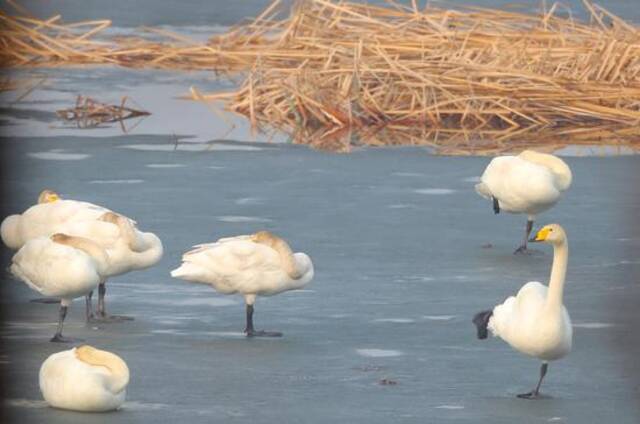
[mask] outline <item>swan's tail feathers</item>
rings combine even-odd
[[[487,310],[478,313],[475,315],[472,321],[476,326],[477,330],[477,335],[478,339],[486,339],[488,336],[488,327],[489,321],[493,314],[493,310]]]
[[[491,199],[492,195],[491,191],[489,189],[485,183],[482,182],[475,185],[475,189],[478,194],[486,199]]]
[[[497,198],[492,196],[493,208],[495,214],[499,214],[500,213],[500,209],[499,202]]]

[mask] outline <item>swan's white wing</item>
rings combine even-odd
[[[184,255],[182,265],[171,273],[172,276],[190,281],[209,283],[222,293],[253,293],[270,292],[285,279],[277,252],[270,247],[250,241],[245,237],[240,237],[200,246]]]
[[[535,320],[544,304],[547,294],[547,287],[538,282],[528,282],[519,291],[516,296],[512,296],[506,299],[504,303],[496,306],[493,310],[493,314],[489,322],[488,327],[494,335],[498,336],[508,341],[512,336],[512,334],[530,326],[532,320]]]
[[[27,284],[31,288],[45,295],[66,298],[74,298],[86,294],[98,285],[100,280],[94,260],[84,252],[68,246],[53,242],[47,237],[31,239],[14,255],[10,269],[13,274]]]
[[[511,212],[518,212],[537,213],[553,205],[559,199],[560,191],[556,188],[554,176],[549,169],[541,165],[535,164],[514,156],[502,156],[493,159],[487,167],[481,178],[481,183],[476,186],[476,190],[485,197],[493,196],[499,200],[501,209]]]

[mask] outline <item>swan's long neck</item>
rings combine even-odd
[[[284,240],[278,238],[273,241],[272,248],[278,252],[283,268],[290,278],[296,280],[302,277],[303,272],[299,268],[297,261],[290,247]]]
[[[547,307],[552,311],[559,311],[563,305],[563,292],[564,288],[569,252],[568,243],[565,239],[561,244],[554,245],[554,257],[550,276],[548,294],[546,302]]]
[[[129,370],[126,364],[121,358],[114,354],[85,345],[76,349],[76,357],[81,361],[91,365],[105,367],[110,371],[109,388],[113,393],[118,393],[125,389],[129,381]]]
[[[139,235],[133,224],[126,217],[119,216],[116,222],[122,236],[125,240],[128,246],[132,251],[137,252],[143,251],[145,249],[144,242]]]

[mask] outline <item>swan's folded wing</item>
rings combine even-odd
[[[277,253],[270,247],[252,242],[245,239],[212,243],[208,245],[202,245],[184,255],[182,265],[172,272],[172,276],[192,281],[197,281],[212,284],[216,289],[225,293],[232,293],[237,291],[250,292],[262,278],[274,272],[281,272],[280,263]]]

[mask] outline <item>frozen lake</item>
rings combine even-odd
[[[137,219],[141,228],[157,233],[165,242],[165,258],[153,269],[121,276],[107,283],[110,312],[135,315],[134,322],[95,326],[85,326],[83,301],[73,303],[65,333],[121,355],[129,364],[132,375],[126,406],[117,413],[91,415],[48,409],[41,400],[36,376],[45,357],[66,347],[47,342],[55,327],[57,306],[28,303],[33,293],[3,273],[1,300],[4,313],[0,359],[7,379],[7,411],[14,422],[83,423],[175,422],[292,423],[556,422],[637,423],[637,312],[640,236],[636,220],[640,210],[640,157],[567,157],[574,174],[574,185],[558,206],[544,215],[541,223],[560,222],[565,226],[572,246],[565,302],[575,325],[573,353],[551,367],[542,390],[551,397],[534,402],[514,398],[535,383],[539,364],[513,351],[500,340],[477,341],[470,319],[474,313],[501,301],[529,280],[547,281],[551,259],[549,246],[535,246],[545,253],[522,258],[511,254],[523,232],[524,218],[507,215],[494,216],[490,205],[473,192],[474,177],[481,173],[488,159],[436,157],[421,149],[362,150],[349,155],[326,154],[293,145],[219,142],[208,145],[175,144],[172,136],[12,138],[0,140],[3,158],[10,158],[3,214],[17,212],[32,204],[41,188],[53,188],[68,197],[100,203]],[[244,339],[244,311],[241,298],[220,296],[206,286],[193,285],[168,277],[183,251],[193,244],[266,228],[287,238],[295,250],[308,252],[315,262],[316,278],[305,290],[257,300],[256,327],[284,332],[283,339]],[[9,262],[10,252],[2,248],[2,267]],[[398,384],[380,384],[385,378]]]
[[[640,421],[638,382],[640,271],[640,156],[598,156],[612,149],[565,150],[575,181],[566,196],[535,225],[558,222],[566,228],[571,248],[565,302],[574,323],[574,352],[551,367],[541,391],[549,396],[536,402],[516,399],[515,394],[531,389],[537,380],[539,363],[515,352],[500,340],[477,341],[472,314],[501,302],[529,280],[548,281],[551,247],[535,246],[540,252],[529,257],[512,256],[524,229],[524,216],[494,215],[490,204],[476,195],[472,187],[490,159],[473,157],[437,157],[420,148],[368,149],[338,156],[284,143],[264,143],[266,136],[253,137],[244,118],[219,118],[202,104],[176,99],[193,85],[203,92],[230,89],[234,84],[207,74],[91,68],[25,70],[13,75],[44,82],[25,98],[13,103],[22,92],[5,93],[2,98],[0,150],[5,194],[0,207],[1,217],[28,208],[43,188],[54,189],[66,197],[98,203],[137,219],[141,229],[157,233],[164,240],[165,256],[155,268],[115,278],[108,283],[108,311],[135,316],[135,321],[105,325],[85,325],[83,300],[72,304],[64,333],[123,356],[132,371],[127,401],[120,412],[93,415],[48,409],[38,389],[38,368],[50,354],[70,347],[47,342],[55,330],[58,306],[29,303],[34,293],[2,272],[1,292],[0,367],[4,380],[6,422],[35,423],[286,423],[605,423],[633,424]],[[244,309],[241,297],[219,295],[209,288],[169,278],[169,272],[190,245],[267,228],[289,240],[294,250],[307,252],[314,260],[317,276],[306,289],[256,301],[256,328],[285,332],[282,339],[246,339],[243,335]],[[61,13],[66,21],[113,18],[115,31],[129,32],[138,25],[158,26],[197,38],[219,31],[246,16],[255,16],[270,1],[214,2],[190,1],[88,2],[20,2],[44,17]],[[82,131],[58,122],[54,110],[73,106],[78,93],[116,104],[125,94],[153,114],[124,137],[118,125]],[[634,22],[640,22],[640,9],[631,1],[611,0],[602,5]],[[469,3],[491,6],[512,3],[506,0],[476,0]],[[0,248],[0,267],[7,267],[12,253]],[[212,141],[222,139],[260,142]]]

